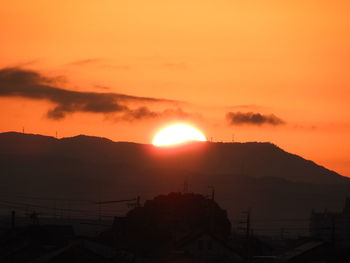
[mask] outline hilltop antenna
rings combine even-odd
[[[23,135],[25,130],[24,129],[24,125],[22,128],[22,131]]]
[[[208,188],[212,190],[211,195],[211,200],[214,201],[215,197],[215,187],[213,186],[208,186]]]
[[[58,137],[58,132],[56,130],[55,134],[56,140]]]

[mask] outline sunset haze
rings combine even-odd
[[[170,1],[142,0],[134,1],[116,0],[26,1],[15,0],[2,2],[0,12],[1,43],[0,60],[0,132],[15,131],[61,137],[68,137],[82,134],[105,137],[115,141],[128,141],[150,144],[155,134],[169,123],[185,121],[198,128],[212,141],[237,142],[257,141],[273,143],[289,152],[300,155],[350,178],[350,77],[350,1],[229,1],[185,0]]]

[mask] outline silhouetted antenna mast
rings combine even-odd
[[[58,132],[56,130],[55,135],[55,137],[58,138]]]
[[[238,222],[241,224],[245,224],[245,226],[246,227],[240,228],[245,230],[246,238],[247,242],[249,240],[251,232],[251,208],[249,208],[248,211],[245,211],[241,213],[246,214],[246,219],[242,221]]]
[[[22,128],[22,131],[23,135],[25,130],[24,129],[24,125]]]
[[[214,201],[215,197],[215,188],[216,187],[212,186],[207,187],[210,188],[212,190],[211,195],[211,200]]]

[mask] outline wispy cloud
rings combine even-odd
[[[131,69],[132,68],[128,65],[118,65],[108,64],[104,64],[100,66],[100,68],[105,69],[116,70],[123,71],[127,71]]]
[[[185,70],[187,69],[187,65],[184,63],[164,63],[163,66],[164,68],[172,70]]]
[[[257,111],[265,109],[265,111],[268,107],[260,105],[252,104],[242,104],[238,105],[233,105],[224,107],[228,110],[233,111],[241,111],[239,110],[248,111]]]
[[[100,58],[91,58],[89,59],[85,59],[73,61],[66,64],[64,65],[69,66],[96,66],[97,68],[106,69],[119,70],[123,71],[130,70],[130,65],[116,64],[106,59]]]
[[[67,65],[74,66],[78,66],[90,64],[97,63],[103,61],[103,59],[99,58],[94,58],[90,59],[86,59],[74,61],[67,64]]]

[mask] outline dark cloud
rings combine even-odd
[[[158,113],[150,110],[150,109],[144,106],[143,106],[136,109],[131,109],[125,112],[122,118],[124,120],[130,120],[128,121],[154,118],[158,117]]]
[[[162,111],[158,112],[152,111],[148,108],[143,106],[136,109],[132,110],[125,111],[122,117],[114,120],[126,120],[131,121],[145,119],[160,119],[158,118],[165,119],[184,120],[189,119],[201,119],[202,117],[200,114],[196,113],[192,113],[184,112],[181,108],[171,109],[166,109]]]
[[[277,125],[281,125],[285,123],[284,121],[273,114],[267,115],[266,115],[259,113],[248,112],[244,113],[240,112],[227,112],[226,116],[230,124],[235,125],[241,125],[246,124],[257,125],[268,124],[276,126]]]
[[[106,113],[121,113],[130,116],[135,119],[140,119],[144,116],[148,117],[154,114],[146,108],[141,108],[134,110],[130,109],[127,104],[134,102],[143,103],[166,102],[178,103],[175,101],[154,98],[131,96],[126,94],[110,93],[83,92],[67,90],[59,87],[56,78],[48,78],[35,71],[19,69],[20,68],[6,68],[0,70],[0,96],[5,97],[14,96],[35,99],[44,99],[52,102],[57,105],[48,111],[47,117],[56,120],[64,118],[67,114],[77,112]]]

